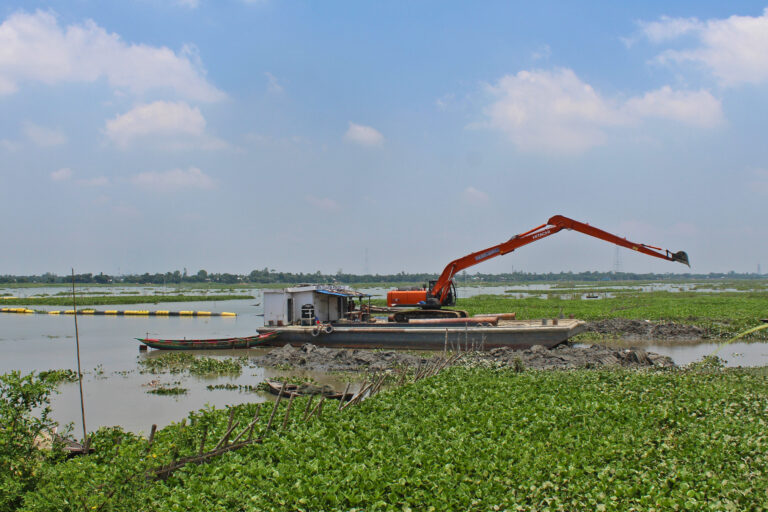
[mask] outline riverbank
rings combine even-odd
[[[166,481],[146,480],[142,471],[197,453],[204,430],[213,442],[223,436],[229,422],[247,426],[256,411],[252,404],[191,414],[186,421],[157,431],[151,449],[145,438],[103,428],[93,437],[97,453],[64,462],[41,463],[19,501],[25,510],[154,510],[225,511],[242,509],[265,510],[426,510],[430,508],[465,510],[648,510],[699,509],[740,510],[768,507],[764,476],[768,468],[768,439],[763,431],[768,415],[762,399],[768,392],[763,370],[724,370],[716,368],[680,371],[580,370],[562,372],[477,368],[452,368],[432,377],[382,393],[356,407],[341,410],[331,406],[308,422],[301,420],[307,398],[297,398],[285,429],[274,430],[260,442],[197,465],[188,465]],[[264,431],[269,415],[262,413],[256,424],[256,435]],[[288,406],[284,400],[275,417],[282,418]]]

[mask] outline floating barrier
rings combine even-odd
[[[166,317],[175,316],[208,317],[234,317],[238,314],[231,312],[223,312],[219,313],[207,311],[177,311],[159,310],[155,311],[143,310],[96,310],[88,308],[77,310],[77,315],[103,315],[126,316],[162,316]],[[5,307],[0,309],[0,313],[35,313],[53,315],[71,315],[76,312],[73,310],[38,311],[22,307],[14,308]]]

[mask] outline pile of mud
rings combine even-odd
[[[660,367],[665,368],[676,367],[671,358],[651,352],[636,348],[628,349],[619,349],[598,345],[578,346],[561,345],[552,349],[548,349],[542,346],[537,346],[521,351],[508,348],[499,348],[493,349],[486,353],[478,353],[472,357],[484,361],[491,361],[515,368],[522,369],[567,369],[613,367],[639,368],[644,367]]]
[[[587,323],[586,332],[594,332],[607,337],[618,338],[629,340],[675,340],[684,341],[700,339],[708,337],[706,331],[696,326],[681,324],[673,322],[665,322],[661,323],[644,320],[617,318],[612,318]]]
[[[279,366],[292,367],[310,370],[327,371],[378,371],[400,367],[414,367],[425,364],[431,360],[426,357],[431,354],[425,353],[423,357],[404,352],[390,351],[378,351],[351,349],[336,349],[316,346],[308,343],[298,348],[287,345],[274,349],[262,356],[254,358],[254,362],[261,366]]]
[[[551,350],[538,345],[526,350],[515,350],[508,348],[498,348],[485,352],[471,352],[462,361],[473,364],[477,363],[498,366],[507,366],[518,369],[566,369],[612,367],[675,367],[670,358],[638,349],[618,349],[598,345],[584,346],[561,345]],[[419,367],[435,360],[405,352],[323,348],[308,343],[297,349],[287,344],[253,360],[261,366],[280,366],[322,371],[379,371],[390,369],[408,367]]]

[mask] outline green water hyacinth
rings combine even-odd
[[[763,369],[698,369],[646,372],[621,370],[556,372],[454,368],[413,384],[395,388],[342,411],[330,406],[306,424],[299,418],[308,398],[296,398],[286,430],[269,432],[261,442],[216,458],[206,464],[185,466],[164,482],[136,478],[145,470],[197,452],[204,429],[215,443],[227,429],[229,410],[210,409],[191,414],[184,424],[175,424],[158,431],[150,451],[145,440],[126,434],[117,448],[114,430],[100,431],[95,437],[98,453],[45,467],[34,490],[25,495],[22,509],[33,511],[98,509],[111,511],[356,510],[658,510],[765,510],[768,506],[768,380]],[[235,406],[232,420],[243,425],[252,419],[258,404]],[[265,409],[255,431],[258,436],[268,420]],[[276,416],[282,418],[287,405],[284,399]]]

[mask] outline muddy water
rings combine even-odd
[[[139,353],[135,337],[208,338],[252,335],[263,322],[260,291],[250,291],[257,299],[193,303],[139,304],[121,307],[125,309],[150,309],[228,311],[236,312],[238,317],[130,317],[78,316],[86,408],[86,422],[90,431],[102,426],[119,425],[128,430],[147,432],[152,422],[162,426],[185,417],[189,411],[212,405],[218,407],[246,402],[272,400],[272,395],[228,390],[207,390],[206,386],[226,383],[255,386],[265,379],[292,373],[254,366],[244,367],[241,376],[206,379],[187,375],[155,375],[139,373],[139,359],[159,356],[158,352]],[[24,372],[76,367],[73,316],[1,314],[0,319],[0,374],[16,370]],[[624,344],[669,356],[679,365],[688,364],[716,351],[719,344],[702,342],[633,342]],[[768,366],[768,344],[734,343],[721,349],[718,354],[730,366]],[[64,424],[73,422],[78,433],[80,418],[78,387],[76,383],[61,385],[52,402],[55,419]],[[180,386],[188,389],[188,394],[176,397],[147,394],[147,384],[156,379],[163,384]],[[347,384],[339,375],[305,373],[307,378],[342,389]],[[204,352],[210,357],[256,356],[266,349]],[[497,287],[468,289],[463,296],[468,296],[473,292],[498,293]]]
[[[238,313],[238,317],[134,317],[78,316],[86,411],[86,424],[90,432],[101,426],[120,425],[127,430],[147,432],[153,422],[162,426],[181,419],[190,411],[210,405],[220,407],[230,404],[271,400],[270,394],[225,390],[207,390],[206,386],[226,383],[255,386],[264,379],[297,373],[245,366],[239,377],[200,378],[188,375],[156,375],[139,373],[141,359],[160,355],[160,351],[139,352],[135,337],[210,338],[252,335],[262,323],[261,308],[253,305],[262,302],[258,298],[249,300],[193,303],[140,304],[125,306],[124,309],[149,309],[230,311]],[[25,315],[3,314],[0,318],[0,374],[19,369],[23,372],[65,368],[76,369],[76,359],[73,316],[67,315]],[[66,383],[59,386],[59,393],[52,398],[54,418],[62,424],[73,422],[77,433],[81,432],[79,395],[77,383]],[[187,395],[165,396],[146,394],[152,380],[189,389]],[[220,351],[199,351],[195,353],[218,358],[246,356],[253,357],[266,349]],[[343,389],[346,383],[339,375],[305,373],[305,377]]]

